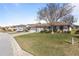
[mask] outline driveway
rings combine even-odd
[[[14,37],[27,34],[33,33],[35,32],[17,32],[15,33],[8,33],[10,34]]]
[[[0,33],[0,56],[31,56],[33,55],[29,53],[22,50],[16,41],[10,34],[4,33]]]

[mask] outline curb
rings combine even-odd
[[[33,56],[33,55],[27,52],[26,52],[20,48],[19,44],[17,42],[12,36],[8,34],[11,40],[10,40],[12,44],[13,50],[14,57],[15,56]]]

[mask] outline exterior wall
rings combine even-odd
[[[0,27],[0,32],[3,31],[2,27],[1,29]]]
[[[36,28],[32,28],[31,27],[30,32],[37,32]]]
[[[16,30],[17,32],[25,30],[22,28],[24,27],[16,27]]]
[[[69,30],[68,26],[63,26],[63,32],[65,32],[69,31]]]
[[[69,31],[72,31],[72,29],[73,28],[69,27]]]
[[[39,32],[43,30],[43,28],[32,28],[31,27],[30,32]]]
[[[69,27],[67,26],[52,26],[48,29],[51,30],[55,32],[60,32],[58,31],[62,32],[66,32],[69,31]]]
[[[39,32],[43,30],[43,28],[37,28],[37,32]]]
[[[12,31],[16,30],[16,28],[12,28],[10,27],[9,26],[8,31]]]
[[[73,28],[75,29],[79,29],[79,26],[75,26],[74,24]]]
[[[69,25],[65,25],[59,26],[61,25],[57,26],[49,26],[46,28],[31,28],[30,31],[35,32],[39,32],[45,29],[48,30],[52,30],[52,32],[67,32],[72,30],[68,28],[70,28]]]

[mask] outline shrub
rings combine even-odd
[[[74,33],[78,30],[75,29],[72,29],[71,34],[76,34]]]
[[[65,31],[62,33],[71,33],[71,31]]]
[[[71,31],[67,31],[67,33],[71,33]]]
[[[51,30],[47,31],[49,30],[43,30],[39,32],[42,33],[51,33],[53,31]]]
[[[40,33],[45,33],[46,31],[47,30],[44,30],[40,31]]]
[[[75,34],[79,34],[79,30],[78,29],[75,33]]]
[[[51,33],[52,31],[53,30],[49,30],[48,32],[47,30],[47,33]]]

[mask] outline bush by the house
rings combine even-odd
[[[44,30],[40,31],[40,33],[46,33],[47,31],[48,30]]]
[[[51,33],[53,31],[51,30],[47,31],[49,30],[43,30],[39,32],[42,33]]]
[[[75,34],[79,34],[79,30],[78,29],[75,33]]]
[[[78,30],[76,29],[72,29],[71,34],[76,34],[74,33]]]

